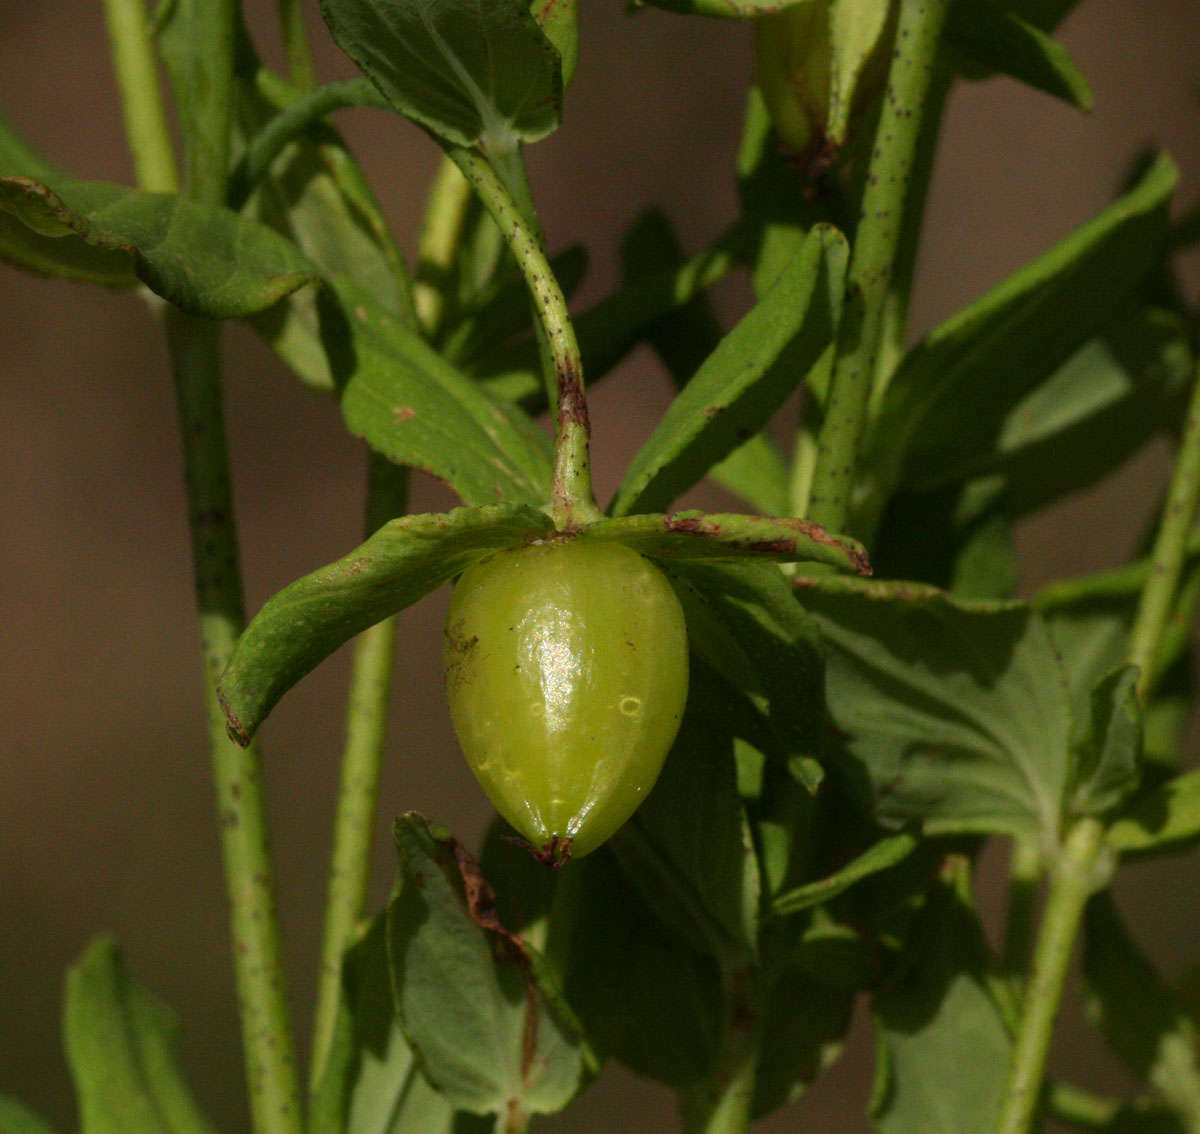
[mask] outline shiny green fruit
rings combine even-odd
[[[500,553],[467,569],[454,589],[445,632],[446,685],[453,724],[469,764],[499,813],[531,843],[542,860],[557,864],[597,848],[629,818],[655,782],[681,722],[687,693],[687,638],[682,608],[664,574],[647,559],[621,544],[560,538]]]

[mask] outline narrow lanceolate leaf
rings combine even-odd
[[[906,356],[889,387],[882,411],[869,440],[867,473],[879,494],[886,494],[898,479],[913,487],[931,487],[947,480],[982,453],[992,452],[997,432],[1014,405],[1068,359],[1083,343],[1104,327],[1160,254],[1166,232],[1168,203],[1177,180],[1175,165],[1165,156],[1158,158],[1135,187],[1097,218],[939,327]]]
[[[0,1129],[9,1134],[53,1134],[53,1128],[34,1112],[17,1100],[4,1096],[0,1096]]]
[[[613,502],[612,510],[615,515],[660,510],[752,435],[760,431],[830,344],[843,289],[847,250],[844,238],[833,227],[817,225],[766,295],[725,338],[667,410],[654,433],[632,461]]]
[[[1107,837],[1108,844],[1123,855],[1144,856],[1187,850],[1200,840],[1200,769],[1179,775],[1136,797],[1109,829]]]
[[[873,998],[878,1037],[876,1081],[870,1108],[880,1134],[991,1134],[995,1127],[1011,1049],[1011,1039],[987,987],[985,967],[986,945],[977,915],[949,885],[939,883],[916,922],[897,972]]]
[[[521,141],[536,142],[558,126],[563,82],[561,58],[523,0],[321,0],[322,12],[335,40],[398,111],[447,140],[466,147],[481,143],[491,150],[508,150]]]
[[[1177,994],[1156,971],[1126,930],[1110,892],[1105,891],[1090,899],[1084,915],[1084,974],[1088,987],[1089,1013],[1113,1049],[1179,1115],[1183,1129],[1192,1130],[1200,1126],[1200,1047],[1196,1030]]]
[[[233,739],[245,745],[281,696],[319,663],[362,630],[407,607],[465,569],[471,562],[495,552],[548,534],[554,526],[543,512],[521,505],[498,505],[476,508],[460,508],[445,514],[407,516],[388,522],[367,541],[341,559],[294,582],[271,598],[247,627],[217,688]]]
[[[1069,698],[1059,657],[1043,622],[1023,604],[957,601],[944,592],[918,584],[862,582],[833,578],[803,581],[798,600],[813,617],[827,646],[826,690],[836,735],[832,757],[840,759],[849,779],[867,789],[879,819],[891,823],[919,821],[931,832],[994,832],[1053,839],[1058,835],[1069,768],[1072,724]]]
[[[92,1134],[119,1134],[131,1130],[169,1134],[207,1134],[213,1130],[196,1105],[177,1065],[176,1046],[178,1027],[173,1012],[132,979],[113,940],[103,937],[96,939],[67,975],[64,1031],[67,1054],[77,1094],[82,1128]]]
[[[1085,111],[1092,108],[1093,98],[1089,83],[1070,58],[1065,48],[1037,26],[990,0],[969,0],[951,7],[944,35],[948,44],[953,47],[968,68],[968,77],[981,77],[1000,72]]]
[[[521,939],[508,932],[496,916],[494,895],[475,863],[449,834],[410,812],[397,820],[394,831],[400,863],[399,891],[388,909],[388,944],[396,1011],[430,1081],[453,1107],[476,1114],[495,1114],[513,1123],[530,1115],[558,1111],[575,1095],[591,1061],[572,1016],[540,973],[540,963]]]
[[[801,520],[731,514],[710,514],[690,511],[667,514],[641,514],[598,521],[580,532],[580,539],[616,540],[647,556],[664,559],[719,559],[760,558],[783,562],[812,561],[868,576],[871,570],[864,549],[853,539],[830,535],[817,525]]]
[[[882,839],[834,874],[800,886],[776,897],[772,904],[772,911],[778,915],[794,913],[831,900],[862,879],[890,868],[909,856],[917,848],[919,837],[911,832],[902,832]]]
[[[348,429],[393,462],[418,467],[447,482],[467,504],[487,504],[504,500],[540,504],[549,498],[550,452],[548,437],[518,408],[486,393],[437,354],[408,326],[347,277],[334,277],[318,299],[322,337]]]

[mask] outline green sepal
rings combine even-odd
[[[404,609],[482,557],[550,534],[554,525],[543,512],[522,504],[456,509],[448,513],[406,516],[390,521],[350,554],[290,584],[270,599],[247,626],[217,687],[232,738],[245,746],[281,696],[337,648],[368,627]]]

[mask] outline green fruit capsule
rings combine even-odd
[[[533,845],[541,859],[554,865],[590,852],[610,837],[632,814],[656,780],[681,722],[687,691],[687,638],[682,608],[664,574],[647,559],[621,544],[560,539],[498,554],[467,569],[454,589],[444,634],[446,683],[452,721],[469,765],[500,814]]]

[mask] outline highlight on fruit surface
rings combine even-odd
[[[465,570],[452,595],[445,631],[445,679],[452,720],[467,761],[497,810],[533,847],[539,859],[555,866],[599,847],[630,817],[656,780],[682,720],[687,691],[687,638],[682,608],[663,572],[646,558],[620,543],[562,538],[500,553]]]

